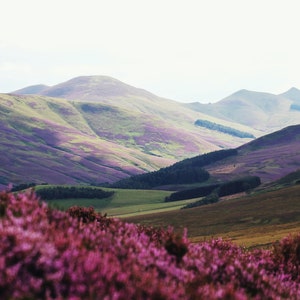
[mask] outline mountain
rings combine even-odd
[[[215,180],[227,180],[247,175],[260,176],[262,183],[266,184],[275,181],[292,172],[297,171],[300,167],[300,125],[293,125],[276,132],[266,135],[237,148],[238,154],[220,161],[211,164],[205,168]]]
[[[190,103],[185,106],[190,108],[190,109],[222,119],[249,126],[258,130],[261,130],[267,133],[273,132],[281,129],[289,125],[294,125],[299,123],[300,119],[300,110],[290,108],[296,104],[300,104],[300,91],[295,88],[293,88],[285,93],[278,95],[267,93],[257,92],[245,90],[241,90],[225,98],[218,102],[210,104]]]
[[[200,168],[210,174],[210,182],[214,184],[247,177],[252,176],[256,176],[260,177],[262,183],[267,184],[285,176],[300,169],[300,125],[294,125],[256,139],[235,149],[220,150],[197,156],[183,160],[161,170],[127,178],[113,184],[112,187],[131,188],[157,188],[164,185],[182,188],[181,185],[200,183],[208,180],[208,176],[199,176],[198,171]]]
[[[53,86],[37,85],[25,88],[9,94],[0,94],[0,104],[1,152],[6,154],[0,158],[0,184],[5,185],[11,182],[17,184],[26,182],[71,183],[111,183],[130,176],[156,170],[170,165],[175,162],[201,154],[222,149],[235,148],[253,140],[194,125],[197,120],[203,120],[234,131],[245,132],[258,137],[283,125],[283,120],[288,124],[299,119],[299,111],[289,109],[294,100],[287,98],[294,96],[295,90],[290,95],[276,96],[271,94],[254,92],[243,90],[236,93],[215,104],[200,105],[201,109],[191,109],[190,105],[159,97],[145,90],[133,87],[118,80],[107,76],[81,76]],[[268,122],[262,127],[261,119]]]
[[[68,100],[75,104],[88,119],[94,130],[100,135],[131,147],[136,144],[144,151],[159,155],[165,151],[168,156],[177,160],[204,152],[241,145],[247,140],[208,130],[197,128],[194,124],[197,119],[206,119],[243,131],[249,132],[255,136],[261,136],[262,132],[234,122],[222,120],[197,112],[192,111],[181,103],[171,100],[159,97],[145,90],[133,87],[118,80],[107,76],[82,76],[42,90],[38,94],[44,96]],[[12,93],[20,95],[23,89]]]
[[[296,104],[300,104],[300,90],[294,87],[293,87],[287,91],[286,92],[281,94],[281,96],[282,96],[293,101]]]
[[[129,175],[157,169],[175,160],[143,152],[135,147],[130,148],[99,136],[95,133],[96,128],[91,128],[88,117],[89,113],[82,113],[82,107],[65,100],[48,98],[40,96],[22,96],[1,94],[0,99],[0,136],[1,140],[0,149],[1,154],[0,161],[0,184],[6,186],[10,183],[16,184],[26,182],[44,182],[65,184],[70,183],[88,183],[111,182]],[[103,106],[104,112],[107,107]]]
[[[111,77],[105,76],[80,76],[59,84],[40,91],[40,94],[52,97],[56,97],[74,100],[74,99],[81,100],[94,101],[98,102],[99,100],[104,101],[109,101],[110,98],[129,96],[149,98],[150,99],[158,99],[160,98],[147,91],[142,89],[136,88]]]
[[[186,122],[194,127],[194,122],[198,119],[208,119],[211,121],[218,121],[232,127],[236,127],[241,130],[249,130],[257,136],[263,133],[228,120],[218,120],[218,119],[199,112],[193,112],[183,104],[172,100],[159,97],[143,89],[137,88],[110,77],[106,76],[80,76],[59,84],[41,90],[35,94],[51,97],[62,98],[72,101],[79,101],[93,103],[99,103],[108,105],[148,115],[153,115],[164,120],[171,120],[176,123],[175,126],[179,124],[184,125],[182,121]],[[27,91],[31,87],[12,92],[14,94],[22,94],[23,90]],[[196,134],[203,134],[197,128]]]
[[[41,92],[49,87],[47,85],[39,84],[40,85],[35,85],[23,88],[14,92],[16,94],[26,95],[33,94],[38,94],[43,93]]]
[[[100,76],[79,77],[53,87],[41,85],[28,87],[9,94],[0,94],[0,135],[1,141],[0,150],[3,154],[0,158],[0,185],[6,186],[10,183],[17,184],[26,182],[67,184],[76,183],[94,183],[113,182],[129,176],[159,169],[188,157],[224,148],[240,145],[249,140],[210,130],[197,128],[194,124],[195,120],[203,118],[218,122],[224,121],[191,110],[176,101],[160,98],[144,90],[132,87],[112,78]],[[245,126],[225,121],[226,125],[250,132],[257,136],[262,133]]]
[[[163,99],[143,89],[137,88],[110,77],[106,76],[80,76],[59,84],[38,91],[33,94],[36,94],[50,97],[63,98],[64,99],[98,103],[112,105],[136,111],[148,113],[155,111],[157,114],[163,111],[164,106],[169,106],[171,107],[175,105],[178,108],[179,103],[171,100]],[[31,87],[12,92],[15,94],[23,94],[24,89],[28,95],[27,89],[31,89]]]

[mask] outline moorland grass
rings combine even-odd
[[[221,237],[232,240],[238,244],[248,247],[267,246],[290,233],[300,232],[300,184],[288,187],[279,187],[266,191],[261,190],[253,194],[242,196],[235,196],[238,198],[224,198],[219,203],[183,210],[179,208],[198,199],[193,199],[166,203],[164,199],[173,192],[168,191],[112,189],[102,188],[106,190],[114,190],[115,194],[109,198],[101,199],[62,199],[47,201],[53,206],[66,209],[73,205],[84,206],[92,206],[98,211],[109,216],[124,218],[126,221],[165,228],[169,226],[180,232],[186,227],[190,240],[196,242],[209,239],[213,237]]]
[[[215,237],[222,237],[231,239],[237,243],[248,247],[268,245],[273,242],[281,238],[289,233],[300,232],[300,185],[293,186],[258,194],[245,196],[240,198],[224,200],[218,203],[195,208],[177,211],[173,211],[126,218],[126,221],[148,225],[154,225],[160,227],[172,226],[177,230],[182,232],[183,228],[187,228],[190,239],[196,241],[208,239]]]

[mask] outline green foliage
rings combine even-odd
[[[234,136],[242,138],[255,138],[255,136],[253,134],[246,132],[241,131],[228,126],[226,126],[219,124],[207,120],[197,119],[194,124],[197,126],[203,127],[208,129],[217,131],[228,134]]]
[[[22,183],[24,184],[20,184],[12,187],[14,188],[11,189],[11,192],[21,191],[32,187],[34,187],[37,185],[34,183]]]
[[[177,201],[188,199],[196,198],[199,197],[203,197],[207,196],[213,192],[214,190],[220,186],[220,184],[210,184],[212,185],[207,185],[191,189],[187,189],[173,193],[169,196],[168,195],[165,199],[166,202]]]
[[[98,212],[106,213],[110,216],[116,216],[120,217],[126,215],[140,214],[168,210],[177,209],[186,204],[185,200],[182,204],[180,201],[171,203],[164,202],[165,197],[171,194],[171,191],[157,190],[115,189],[113,188],[114,194],[108,198],[102,199],[94,198],[96,199],[79,198],[57,199],[46,201],[50,206],[62,210],[66,210],[72,206],[93,207]],[[104,191],[113,191],[110,189],[101,187]],[[36,190],[37,190],[41,187],[37,185]]]
[[[222,184],[218,189],[218,194],[220,197],[229,195],[249,190],[258,186],[261,184],[261,179],[257,176],[249,176],[230,181]]]
[[[229,149],[227,150],[222,150],[211,152],[206,154],[183,160],[172,165],[168,167],[152,172],[134,176],[119,181],[111,185],[111,187],[119,188],[136,189],[147,189],[159,186],[171,184],[187,184],[206,181],[209,177],[209,173],[202,168],[205,166],[216,161],[218,161],[230,156],[237,155],[237,149]]]
[[[120,181],[111,185],[111,187],[133,189],[150,189],[154,187],[159,186],[171,184],[181,184],[198,182],[202,182],[206,181],[209,177],[209,173],[205,170],[199,167],[194,167],[190,167],[182,168],[169,167],[161,169],[160,170],[127,178]]]
[[[181,195],[188,197],[190,195],[193,195],[195,197],[201,197],[200,195],[206,196],[205,198],[189,204],[182,208],[190,208],[218,202],[220,197],[238,193],[240,192],[247,191],[260,185],[262,180],[257,176],[248,176],[242,178],[230,181],[217,185],[212,185],[201,188],[197,189],[188,190],[176,193],[175,194],[175,198]],[[169,197],[171,198],[173,194]],[[208,192],[211,190],[211,193]],[[190,198],[183,198],[188,199]]]
[[[224,150],[220,150],[207,153],[183,160],[174,164],[172,167],[178,168],[178,167],[182,168],[190,166],[204,167],[210,164],[224,159],[228,157],[237,155],[238,153],[237,149],[222,149]]]
[[[95,198],[100,199],[106,198],[111,196],[115,193],[112,191],[105,191],[101,189],[97,188],[83,187],[76,187],[74,186],[70,187],[58,186],[54,186],[52,187],[44,187],[36,191],[36,194],[44,200],[62,199],[75,198],[75,199],[82,198],[86,198],[91,199]]]

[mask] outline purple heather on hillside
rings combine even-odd
[[[217,239],[196,244],[191,244],[185,234],[181,236],[170,230],[155,229],[122,222],[116,219],[109,219],[96,213],[91,209],[74,207],[67,212],[63,212],[51,209],[39,201],[33,193],[15,195],[4,192],[0,194],[0,299],[7,299],[220,299],[300,299],[299,255],[300,235],[285,238],[272,250],[262,250],[248,251],[229,242]]]

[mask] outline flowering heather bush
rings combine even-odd
[[[182,237],[175,234],[171,229],[163,230],[129,224],[116,219],[109,219],[96,213],[92,208],[72,208],[65,212],[48,208],[46,204],[39,201],[33,193],[15,195],[5,192],[0,195],[0,299],[215,299],[300,299],[300,278],[298,273],[300,258],[300,235],[283,239],[273,250],[262,250],[248,251],[229,242],[218,239],[196,244],[189,243],[185,233]]]

